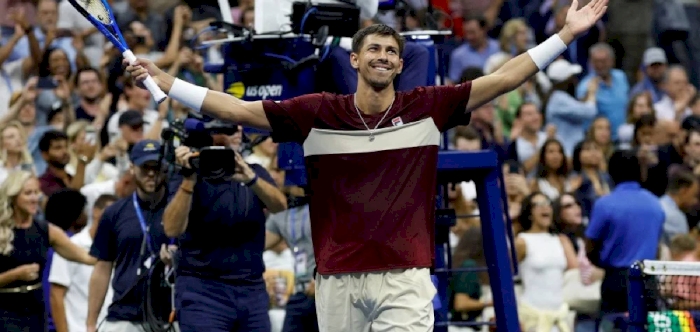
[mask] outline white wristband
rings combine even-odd
[[[546,41],[527,51],[533,61],[540,70],[543,70],[560,55],[567,49],[567,46],[559,36],[558,34],[554,34],[553,36],[549,37]]]
[[[176,78],[172,85],[168,94],[171,98],[176,100],[186,106],[199,112],[209,89],[192,84]]]

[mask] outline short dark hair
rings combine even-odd
[[[516,111],[515,117],[518,118],[520,117],[521,113],[523,108],[529,105],[530,106],[535,106],[538,110],[539,112],[539,108],[538,105],[532,102],[528,102],[526,101],[519,105]]]
[[[43,134],[39,142],[39,148],[40,152],[48,152],[51,146],[54,141],[59,141],[63,140],[68,141],[68,137],[64,132],[57,130],[49,130]]]
[[[634,151],[630,150],[619,150],[614,152],[609,161],[609,168],[608,172],[613,181],[616,185],[625,182],[641,182],[642,180],[641,167],[639,159]]]
[[[488,23],[485,17],[485,16],[477,14],[473,14],[466,16],[463,20],[463,24],[465,24],[472,21],[476,21],[481,28],[483,29],[487,27],[487,23]]]
[[[396,30],[389,26],[384,24],[375,24],[361,29],[355,33],[352,39],[352,51],[355,53],[359,53],[364,43],[366,37],[372,35],[386,36],[390,36],[394,38],[398,44],[399,50],[399,54],[402,55],[405,45],[405,40]]]
[[[463,138],[467,140],[474,140],[481,139],[481,137],[478,131],[472,127],[470,126],[459,126],[455,128],[454,139],[456,142],[457,138]]]
[[[679,170],[674,172],[669,172],[669,180],[667,190],[668,194],[669,193],[675,194],[682,189],[690,187],[697,181],[695,175],[690,172],[686,170]]]
[[[462,72],[460,78],[460,83],[464,83],[468,81],[472,81],[485,75],[482,69],[478,67],[466,67]]]
[[[90,72],[95,73],[100,81],[102,81],[102,76],[100,72],[96,69],[92,67],[83,67],[78,69],[75,75],[74,80],[74,84],[76,87],[79,83],[79,80],[82,73],[85,73]]]
[[[101,194],[95,201],[92,208],[105,209],[109,203],[112,203],[120,199],[117,196],[108,194]]]
[[[86,198],[80,191],[68,188],[63,188],[50,195],[47,201],[45,209],[45,216],[46,220],[60,227],[61,229],[66,230],[71,227],[72,224],[77,221],[84,209],[86,204]]]

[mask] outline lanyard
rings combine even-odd
[[[137,200],[137,195],[135,191],[132,196],[132,199],[135,211],[145,238],[146,243],[149,251],[149,254],[153,254],[154,252],[152,245],[151,240],[149,233],[149,227],[147,226],[140,207]]]
[[[308,214],[307,209],[307,205],[302,206],[304,213],[302,214],[301,231],[301,235],[298,239],[296,236],[296,229],[295,225],[296,219],[296,209],[298,208],[293,208],[289,210],[289,214],[291,233],[293,251],[294,250],[296,253],[297,249],[296,243],[297,245],[298,240],[304,237],[304,230],[305,226],[304,224],[305,216]]]

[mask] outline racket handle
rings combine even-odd
[[[143,83],[146,88],[152,95],[155,101],[159,104],[163,102],[167,97],[167,96],[158,86],[151,76],[148,76]],[[131,64],[137,60],[135,56],[132,51],[128,49],[122,53],[122,56]]]

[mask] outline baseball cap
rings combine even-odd
[[[140,112],[133,110],[128,110],[120,115],[118,122],[119,127],[126,125],[131,127],[140,126],[144,124],[145,122]]]
[[[663,49],[656,47],[646,49],[643,55],[643,66],[647,66],[658,63],[663,64],[667,64],[668,62],[666,55]]]
[[[141,140],[133,146],[130,155],[131,162],[136,166],[139,167],[148,162],[153,161],[158,161],[160,158],[161,143],[155,140]]]
[[[562,82],[568,79],[573,76],[582,73],[582,67],[577,64],[572,64],[567,61],[563,59],[560,59],[555,61],[550,64],[546,71],[547,76],[554,82]]]

